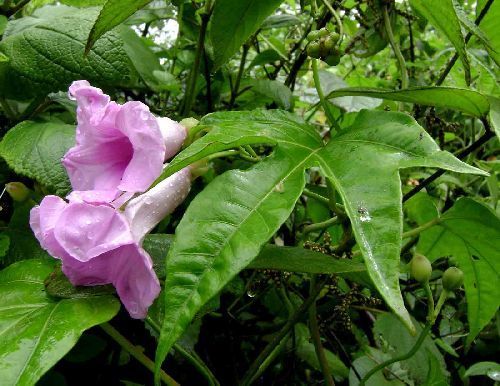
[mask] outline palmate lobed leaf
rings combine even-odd
[[[442,215],[440,223],[425,231],[421,235],[416,249],[433,261],[441,257],[452,256],[457,262],[460,268],[464,273],[464,283],[467,300],[469,327],[470,331],[465,342],[469,345],[483,328],[488,324],[497,311],[500,305],[500,291],[498,285],[500,278],[500,220],[489,208],[469,198],[460,198],[454,206]]]
[[[118,301],[112,296],[106,296],[58,300],[48,297],[45,291],[44,280],[52,271],[56,263],[53,259],[19,261],[0,272],[0,347],[0,377],[2,385],[32,385],[73,347],[83,332],[93,326],[106,322],[115,316],[120,306]]]
[[[319,165],[327,178],[331,179],[343,201],[371,279],[388,304],[409,328],[412,324],[400,294],[398,274],[402,227],[401,190],[398,169],[416,166],[439,167],[459,172],[484,173],[459,161],[449,153],[441,151],[429,135],[410,117],[404,114],[378,111],[363,111],[359,113],[352,127],[334,136],[326,146],[313,127],[306,124],[296,116],[282,111],[256,111],[215,113],[207,116],[199,123],[210,131],[178,155],[166,170],[162,178],[212,153],[246,144],[271,144],[277,146],[271,156],[245,171],[233,170],[220,175],[193,200],[176,230],[176,236],[166,262],[165,301],[165,317],[157,353],[157,370],[173,344],[203,304],[216,294],[257,256],[261,248],[277,230],[290,214],[304,187],[306,168]]]

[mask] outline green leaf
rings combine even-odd
[[[458,200],[452,208],[444,213],[439,224],[423,232],[420,236],[417,250],[433,261],[441,257],[452,256],[458,263],[459,267],[464,273],[464,282],[468,309],[469,333],[466,340],[468,346],[481,330],[491,319],[497,311],[500,305],[500,291],[497,284],[500,279],[500,221],[489,208],[469,198],[463,198]]]
[[[366,270],[362,261],[355,259],[336,259],[330,256],[317,252],[299,247],[280,247],[273,245],[265,245],[259,254],[246,268],[251,269],[267,269],[294,272],[325,274],[338,274],[358,272],[365,272]],[[159,278],[164,278],[166,273],[165,266],[165,257],[167,255],[173,239],[173,235],[165,234],[151,234],[146,236],[143,245],[144,249],[149,253],[153,261],[153,266],[156,273]]]
[[[463,64],[467,84],[470,84],[470,66],[464,38],[462,34],[461,25],[454,7],[453,0],[442,0],[438,1],[428,0],[410,0],[410,4],[413,9],[428,20],[436,28],[441,32],[444,33],[455,48]]]
[[[491,372],[500,373],[500,364],[493,362],[478,362],[473,365],[465,372],[464,377],[467,377],[481,375],[490,376]],[[498,376],[494,378],[490,377],[495,380],[498,380]]]
[[[358,373],[361,378],[375,366],[384,361],[390,359],[388,355],[381,351],[371,347],[367,347],[367,354],[358,358],[353,362],[349,376],[349,386],[359,386],[359,379],[357,375]],[[408,384],[396,378],[390,379],[385,378],[383,371],[379,371],[372,376],[366,383],[366,386],[401,386]],[[356,372],[352,371],[354,367],[358,371]]]
[[[218,68],[232,57],[251,35],[256,32],[265,19],[281,4],[282,0],[217,0],[210,21],[210,39],[213,47],[214,57],[214,70]]]
[[[53,271],[56,261],[51,259],[44,260],[27,260],[16,263],[0,272],[0,297],[2,301],[0,308],[0,377],[3,385],[34,385],[42,375],[62,358],[76,343],[83,332],[91,327],[110,320],[119,311],[119,303],[113,296],[103,296],[92,298],[87,298],[56,300],[47,296],[43,280]]]
[[[17,125],[8,132],[0,143],[0,155],[16,173],[29,177],[52,189],[58,194],[63,194],[69,192],[70,186],[66,172],[61,163],[61,159],[70,147],[74,145],[75,139],[75,126],[52,122],[42,122],[24,121]]]
[[[263,79],[258,79],[260,80],[255,80],[250,83],[252,91],[267,97],[273,100],[278,106],[280,108],[287,110],[292,110],[294,102],[292,92],[287,86],[280,82],[275,80]]]
[[[267,49],[257,54],[248,67],[249,69],[255,66],[263,65],[264,64],[273,63],[281,59],[281,57],[277,51],[273,49]]]
[[[7,253],[9,249],[10,243],[10,239],[8,235],[4,233],[0,233],[0,258],[3,258]]]
[[[490,105],[488,98],[477,92],[472,90],[452,87],[416,87],[403,90],[391,90],[372,88],[348,88],[336,90],[328,94],[327,98],[331,99],[346,96],[366,96],[390,100],[407,102],[431,106],[447,108],[462,111],[468,114],[479,117],[485,116],[490,111]]]
[[[304,170],[312,166],[320,166],[328,178],[332,180],[343,201],[370,276],[389,306],[411,327],[411,323],[399,290],[399,258],[402,222],[401,213],[401,189],[398,168],[421,166],[439,167],[460,172],[484,173],[459,161],[449,153],[441,151],[431,138],[413,119],[404,114],[379,111],[361,111],[351,128],[333,137],[326,147],[313,127],[306,124],[296,116],[282,111],[256,111],[251,112],[221,112],[208,115],[200,121],[201,128],[208,128],[209,132],[180,153],[163,173],[161,179],[184,167],[213,153],[246,144],[264,144],[277,145],[272,155],[244,171],[231,170],[215,178],[192,202],[176,229],[176,236],[166,262],[165,299],[165,317],[157,355],[157,366],[203,304],[215,295],[240,271],[249,265],[264,245],[290,214],[304,187]]]
[[[0,96],[22,100],[56,91],[65,90],[73,80],[86,79],[93,84],[105,86],[126,84],[136,73],[123,47],[123,42],[116,30],[108,32],[99,40],[88,54],[84,57],[84,45],[91,27],[99,10],[92,8],[77,9],[60,5],[44,7],[32,17],[24,17],[9,23],[5,37],[0,44],[0,51],[10,59],[8,63],[0,63]]]
[[[8,226],[5,232],[10,239],[10,246],[7,255],[1,259],[1,260],[4,265],[8,265],[14,262],[27,259],[33,259],[48,258],[49,256],[47,252],[41,248],[40,244],[34,235],[29,225],[29,221],[30,211],[34,204],[28,200],[28,201],[16,204]]]
[[[323,274],[337,274],[357,272],[366,272],[365,266],[361,260],[337,259],[331,256],[298,247],[280,247],[273,245],[266,245],[259,254],[248,266],[248,268],[259,269],[267,269],[294,272],[299,272]]]
[[[85,53],[88,53],[96,41],[104,34],[123,22],[137,11],[152,1],[153,0],[107,0],[104,4],[88,36],[85,48]]]
[[[389,352],[393,357],[405,354],[411,350],[417,340],[422,329],[417,323],[413,323],[417,326],[417,335],[411,335],[402,323],[394,315],[387,313],[383,313],[378,316],[374,326],[373,332],[379,343],[378,346],[383,347],[388,345],[390,348]],[[446,365],[443,357],[435,345],[431,337],[427,336],[418,351],[410,358],[400,362],[400,366],[404,369],[408,371],[409,375],[415,382],[415,384],[422,384],[426,381],[431,369],[431,358],[437,360],[439,366],[441,379],[445,380],[448,375],[446,371]]]
[[[148,87],[155,91],[159,91],[159,87],[160,87],[158,78],[154,75],[157,71],[162,73],[163,70],[156,55],[150,50],[141,37],[140,37],[132,30],[128,28],[121,28],[119,32],[124,43],[123,47],[134,67],[145,83]]]
[[[311,341],[309,330],[306,325],[299,323],[295,326],[296,344],[295,349],[298,357],[307,362],[312,367],[318,371],[321,371],[321,369],[315,349],[314,345]],[[328,349],[323,349],[330,373],[336,380],[341,381],[349,376],[349,370],[338,356],[337,356]]]
[[[479,25],[480,29],[485,35],[490,43],[490,47],[486,47],[490,56],[495,62],[500,67],[500,35],[498,32],[498,20],[500,20],[500,3],[497,1],[493,1],[488,10],[486,14]],[[483,6],[480,6],[480,2],[484,5],[486,1],[478,2],[478,4],[476,11],[479,13],[483,8]]]
[[[489,99],[490,106],[491,106],[489,114],[489,119],[490,123],[498,138],[500,138],[500,99],[495,97],[490,96]]]
[[[262,24],[261,27],[262,30],[276,28],[288,28],[296,25],[301,23],[300,19],[297,16],[289,14],[280,14],[278,15],[272,15],[266,18]]]

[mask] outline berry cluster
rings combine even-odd
[[[313,30],[307,35],[307,39],[309,42],[307,48],[307,53],[309,57],[320,59],[332,66],[338,65],[341,57],[340,52],[337,46],[340,38],[340,35],[336,32],[330,32],[327,28],[322,28],[319,30]]]

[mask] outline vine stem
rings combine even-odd
[[[383,16],[385,29],[389,39],[391,46],[396,57],[400,68],[401,76],[401,89],[407,89],[409,84],[408,74],[406,69],[406,65],[405,60],[396,41],[394,37],[387,8],[387,6],[383,6]]]
[[[437,86],[441,85],[444,81],[456,62],[458,58],[458,54],[456,52],[447,64],[436,83]],[[480,13],[475,20],[475,25],[479,25],[482,20],[486,15],[490,8],[494,0],[488,0],[484,6]],[[464,40],[466,45],[472,37],[472,32],[468,32]]]
[[[302,317],[316,299],[323,287],[325,282],[321,281],[310,293],[309,296],[291,316],[282,328],[261,352],[249,368],[243,377],[240,383],[243,386],[247,386],[251,384],[256,377],[262,373],[271,362],[266,359],[272,354],[275,349],[289,333],[294,326]]]
[[[408,352],[404,354],[390,359],[386,361],[381,363],[373,368],[368,372],[365,375],[360,381],[359,386],[364,386],[371,376],[388,366],[394,363],[405,360],[413,356],[419,349],[424,341],[432,326],[433,323],[427,322],[424,328],[421,332],[416,342],[413,346]]]
[[[314,231],[324,229],[336,224],[340,222],[338,215],[325,221],[308,225],[304,227],[304,234],[310,233]]]
[[[181,115],[186,116],[191,110],[193,102],[194,103],[196,83],[198,76],[201,58],[205,48],[204,43],[209,21],[213,6],[213,0],[207,0],[204,11],[201,16],[201,24],[193,66],[189,75],[185,94],[181,109]]]
[[[325,380],[325,384],[329,386],[335,386],[335,383],[332,377],[321,341],[321,337],[320,333],[317,319],[317,315],[316,300],[314,300],[309,309],[309,328],[311,336],[315,349],[316,355],[322,371]],[[312,275],[310,282],[310,290],[312,294],[316,285],[316,275]]]
[[[173,347],[177,351],[195,367],[205,378],[208,382],[210,386],[220,386],[218,381],[211,371],[197,354],[190,352],[177,343],[175,343]],[[150,317],[148,315],[145,320],[145,321],[156,333],[160,334],[161,330],[160,326]]]
[[[318,59],[312,59],[312,66],[314,83],[322,106],[326,116],[331,125],[335,124],[335,120],[331,112],[329,107],[328,102],[325,98],[325,96],[321,87],[319,76],[318,63]]]
[[[436,217],[436,218],[420,226],[409,231],[403,233],[402,235],[402,239],[414,237],[418,235],[422,232],[435,225],[439,224],[442,220],[438,217]]]
[[[325,6],[330,12],[333,16],[334,17],[339,29],[339,37],[340,35],[339,43],[339,45],[343,38],[343,25],[341,20],[338,14],[334,9],[330,3],[329,4],[328,0],[321,0]]]
[[[138,347],[133,344],[110,324],[108,323],[104,323],[100,325],[100,326],[104,332],[110,336],[114,340],[125,350],[133,357],[150,371],[154,372],[155,365],[153,361],[144,354]],[[181,385],[177,382],[170,376],[162,370],[160,372],[160,378],[166,385],[171,386],[179,386]]]

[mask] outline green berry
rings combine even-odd
[[[339,41],[340,37],[339,33],[335,32],[331,32],[329,36],[329,40],[330,39],[336,43]]]
[[[331,66],[335,66],[339,64],[340,62],[340,56],[336,55],[330,55],[326,57],[324,61],[329,65]]]
[[[336,45],[337,41],[333,40],[330,36],[325,39],[323,44],[325,49],[328,53],[329,54],[333,53],[332,51],[334,50]]]
[[[320,43],[318,42],[310,42],[307,48],[307,52],[308,56],[315,58],[319,58],[320,56],[320,49],[321,51]]]
[[[432,267],[430,261],[426,257],[422,255],[416,254],[413,258],[410,263],[410,269],[411,275],[414,279],[420,283],[428,282],[431,276],[432,272]]]
[[[317,30],[313,30],[309,32],[307,36],[307,40],[310,42],[317,40],[319,37],[319,31]]]
[[[464,277],[463,271],[455,267],[450,267],[443,273],[442,278],[442,284],[444,289],[448,291],[454,291],[460,287],[463,283]]]
[[[321,28],[318,32],[319,37],[325,37],[329,35],[331,33],[325,28]]]
[[[5,189],[14,201],[23,202],[27,200],[29,198],[30,194],[30,190],[21,182],[10,182],[5,185]]]

